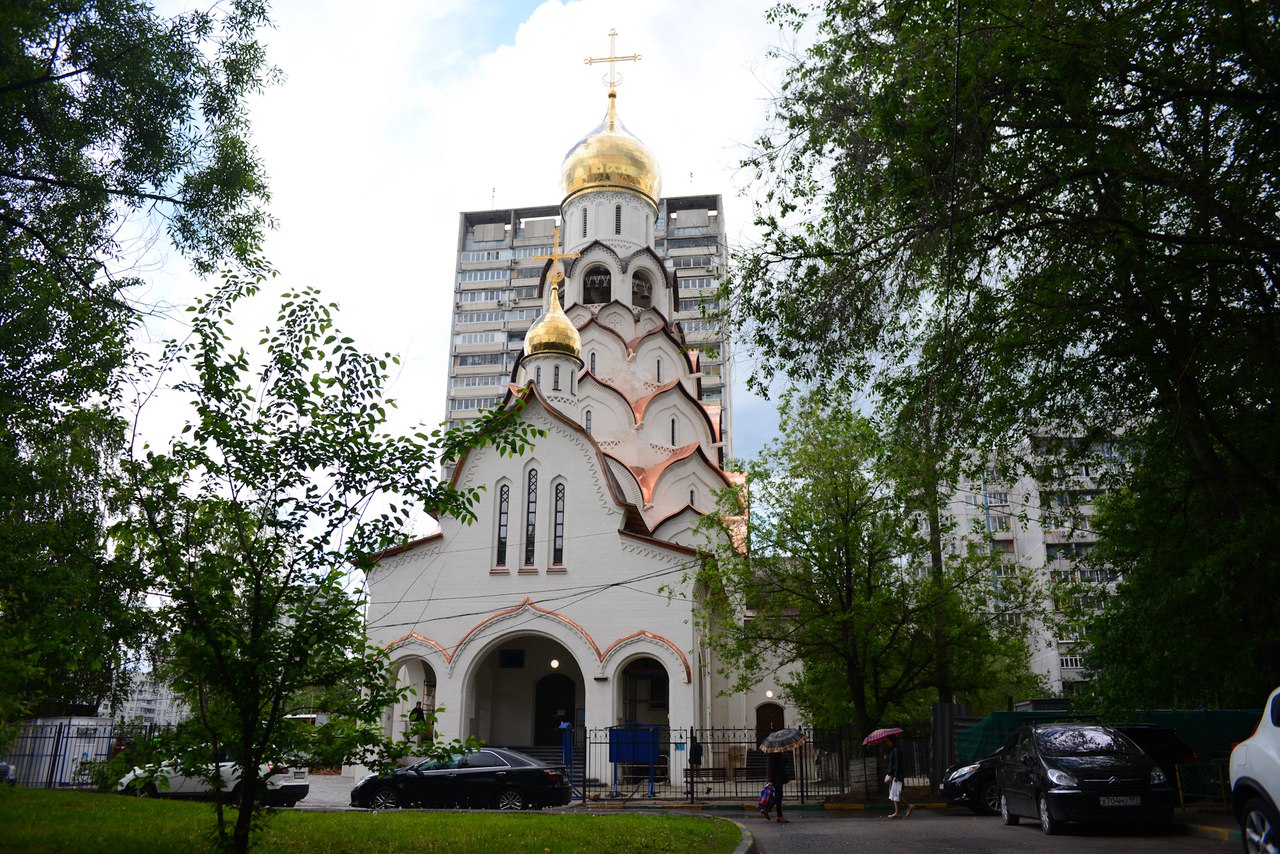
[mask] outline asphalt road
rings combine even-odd
[[[892,820],[878,813],[792,812],[786,825],[746,817],[739,822],[753,834],[758,854],[834,854],[838,852],[934,851],[943,852],[1123,852],[1129,854],[1144,852],[1232,852],[1239,846],[1200,838],[1174,835],[1153,836],[1132,832],[1091,828],[1069,828],[1062,836],[1044,836],[1037,823],[1005,828],[997,817],[982,817],[956,810],[916,810],[908,820]]]

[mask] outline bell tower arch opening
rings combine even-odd
[[[581,669],[569,650],[556,639],[541,634],[525,633],[502,636],[478,657],[469,672],[465,689],[467,717],[463,735],[472,735],[490,744],[514,747],[560,745],[559,725],[563,722],[580,725],[585,719],[585,683]]]

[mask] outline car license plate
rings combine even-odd
[[[294,779],[302,779],[306,776],[306,772],[301,770],[294,770],[293,775]]]
[[[1100,798],[1100,805],[1104,807],[1135,807],[1141,805],[1140,797],[1136,796],[1104,796]]]

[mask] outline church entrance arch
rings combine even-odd
[[[436,707],[437,678],[434,669],[426,660],[416,657],[408,657],[397,662],[395,670],[396,685],[398,689],[410,689],[404,699],[396,703],[392,708],[388,730],[394,738],[399,739],[409,726],[409,714],[417,702],[421,702],[424,710],[428,712]]]
[[[489,744],[516,747],[560,744],[559,724],[563,721],[579,724],[585,719],[585,687],[582,671],[566,647],[553,638],[541,634],[524,633],[504,636],[491,644],[470,669],[465,689],[467,717],[464,735],[473,735]]]
[[[668,725],[670,682],[666,669],[655,659],[647,656],[634,659],[626,664],[621,673],[620,722],[653,725]]]

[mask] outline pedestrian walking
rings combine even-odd
[[[793,763],[791,750],[784,752],[767,753],[767,777],[774,790],[774,804],[777,822],[782,823],[788,822],[783,813],[784,786],[794,778]],[[766,810],[765,815],[766,819],[771,818]]]
[[[907,801],[903,791],[903,763],[902,752],[897,734],[891,734],[886,737],[884,742],[888,747],[888,772],[885,780],[890,783],[889,798],[893,804],[894,810],[888,818],[909,818],[913,810],[913,806]],[[905,813],[900,812],[901,806],[905,806]]]

